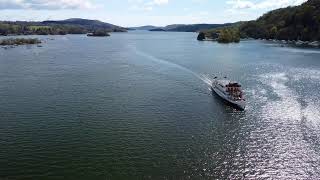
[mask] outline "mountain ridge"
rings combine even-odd
[[[97,20],[84,19],[80,18],[70,18],[72,19],[58,20],[36,21],[0,21],[0,35],[11,35],[9,34],[18,35],[53,35],[76,34],[82,34],[91,33],[96,31],[115,32],[126,32],[127,30],[126,28],[108,23]]]
[[[131,27],[132,29],[139,30],[157,31],[161,31],[178,32],[196,32],[207,29],[212,28],[229,26],[235,23],[216,24],[208,24],[202,23],[204,24],[173,24],[165,26],[155,26],[151,25],[136,27]]]
[[[55,20],[47,21],[42,21],[41,23],[45,25],[49,25],[51,24],[56,25],[54,24],[63,25],[77,25],[82,26],[91,30],[96,29],[109,29],[113,31],[119,29],[119,30],[121,29],[125,30],[125,28],[105,22],[104,22],[97,20],[86,19],[78,18],[69,18],[71,19],[59,20],[53,21]]]

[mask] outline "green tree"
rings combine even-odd
[[[276,26],[273,26],[270,30],[270,37],[271,39],[275,39],[277,37],[278,29]]]
[[[219,43],[228,43],[232,42],[232,34],[228,31],[230,30],[224,29],[220,31],[220,34],[218,40]]]

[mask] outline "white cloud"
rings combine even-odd
[[[227,4],[231,5],[231,8],[234,9],[272,9],[281,8],[289,6],[293,6],[303,4],[301,3],[308,1],[306,0],[265,0],[258,2],[255,3],[250,0],[229,0],[231,1],[227,1]]]
[[[0,9],[30,9],[41,10],[45,9],[49,10],[62,9],[88,9],[96,7],[88,0],[0,0]]]
[[[162,5],[170,3],[169,2],[169,0],[153,0],[152,3],[152,4],[157,5]]]
[[[227,5],[228,4],[232,6],[232,9],[246,9],[251,8],[255,6],[255,4],[250,1],[244,0],[230,0],[232,1],[227,1]]]
[[[129,3],[134,4],[128,9],[133,10],[138,10],[149,11],[153,10],[154,6],[160,6],[165,5],[169,3],[169,0],[128,0]]]

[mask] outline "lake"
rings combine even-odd
[[[258,178],[277,179],[320,179],[320,50],[285,47],[265,41],[243,41],[238,44],[220,44],[212,42],[200,42],[196,40],[197,33],[137,32],[113,33],[111,37],[103,38],[87,37],[83,35],[51,36],[35,36],[44,40],[43,47],[31,46],[22,46],[5,50],[0,47],[0,179],[217,179],[254,179]],[[244,87],[248,103],[246,111],[238,111],[228,106],[209,90],[211,82],[214,76],[226,76],[240,82]]]

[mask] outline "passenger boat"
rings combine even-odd
[[[225,77],[224,79],[220,79],[220,81],[216,76],[212,84],[212,90],[223,99],[235,107],[241,110],[244,110],[246,106],[246,101],[244,97],[244,94],[241,88],[242,87],[239,83],[230,81]]]

